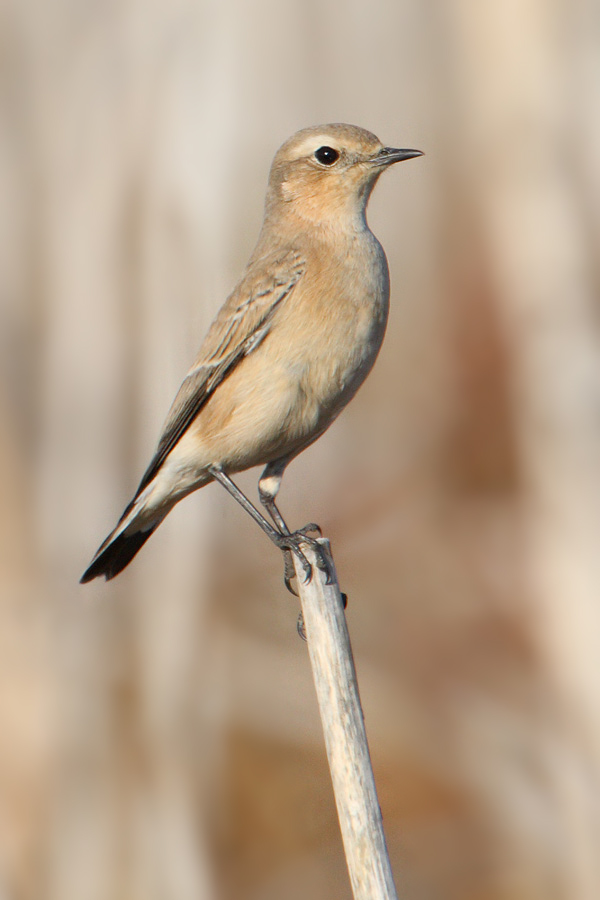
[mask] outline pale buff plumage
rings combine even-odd
[[[421,154],[417,151],[397,151],[384,147],[372,133],[350,125],[328,125],[301,130],[279,149],[271,168],[262,230],[256,247],[240,281],[216,317],[168,415],[156,453],[131,503],[84,573],[83,582],[103,574],[110,579],[123,569],[177,501],[206,483],[259,464],[267,466],[260,482],[260,497],[277,525],[272,537],[283,548],[299,550],[297,545],[277,540],[289,533],[274,503],[285,465],[327,428],[352,397],[370,371],[383,340],[388,311],[389,283],[386,257],[381,246],[366,224],[365,211],[369,195],[381,172],[393,162]]]

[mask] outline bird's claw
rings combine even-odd
[[[301,548],[301,543],[307,543],[312,545],[313,540],[298,532],[279,535],[276,542],[284,554],[284,578],[286,585],[291,590],[290,582],[295,575],[291,553],[294,553],[301,563],[305,574],[304,583],[309,583],[312,577],[312,566]],[[291,593],[296,593],[292,589]]]
[[[293,561],[292,552],[288,549],[283,549],[284,563],[284,582],[288,591],[297,597],[298,595],[297,591],[293,588],[292,582],[296,575]]]
[[[304,621],[304,617],[301,611],[298,616],[297,623],[297,631],[301,639],[305,642],[307,642],[307,635]]]
[[[322,530],[318,524],[314,523],[308,523],[308,524],[299,529],[294,532],[294,534],[308,536],[312,533],[316,533],[320,537],[322,537]]]
[[[318,525],[312,523],[292,533],[280,536],[277,542],[284,554],[284,581],[288,590],[293,594],[298,595],[290,583],[296,575],[293,563],[292,552],[299,559],[304,570],[304,577],[303,581],[306,585],[311,581],[313,573],[311,564],[301,548],[302,543],[308,545],[315,551],[317,568],[326,573],[326,583],[331,584],[333,580],[330,565],[322,546],[318,540],[309,536],[308,532],[317,532],[321,535],[321,530]]]

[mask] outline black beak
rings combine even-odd
[[[384,147],[372,160],[372,164],[379,166],[387,166],[397,162],[406,160],[424,155],[422,151],[411,149],[397,149],[389,147]]]

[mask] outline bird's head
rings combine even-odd
[[[393,163],[423,155],[421,151],[386,147],[374,134],[359,127],[343,124],[308,127],[298,132],[282,145],[275,156],[270,173],[266,209],[270,217],[285,216],[289,213],[308,220],[316,225],[335,222],[338,228],[352,223],[353,227],[364,227],[364,213],[369,196],[380,174]]]

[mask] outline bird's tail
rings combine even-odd
[[[97,577],[104,575],[107,580],[111,579],[121,572],[129,563],[152,534],[159,523],[155,523],[149,530],[136,532],[132,534],[117,534],[114,538],[110,536],[98,550],[91,563],[80,579],[80,583],[86,583]]]
[[[127,566],[156,529],[168,511],[168,509],[151,521],[136,529],[132,528],[145,498],[141,496],[135,498],[125,510],[117,525],[101,545],[81,578],[80,583],[86,583],[97,577],[104,575],[107,580],[114,578]]]

